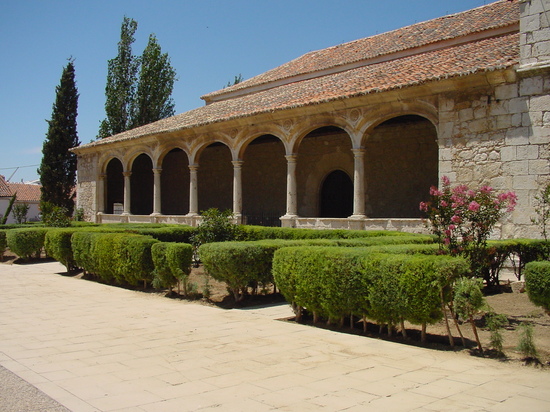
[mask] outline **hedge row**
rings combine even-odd
[[[525,267],[525,283],[527,292],[530,299],[535,305],[541,306],[548,312],[550,312],[550,261],[539,261],[537,262],[530,262]]]
[[[331,320],[338,320],[347,315],[354,315],[371,319],[380,324],[397,325],[404,321],[424,325],[434,323],[443,318],[442,302],[447,302],[451,299],[449,287],[455,279],[468,273],[470,265],[463,259],[446,256],[424,255],[417,254],[411,255],[374,253],[367,248],[312,247],[302,246],[283,248],[275,252],[273,263],[273,276],[278,287],[287,300],[296,308],[305,308],[314,314],[314,318],[322,317]]]
[[[28,259],[34,256],[39,256],[44,245],[44,240],[48,229],[40,227],[33,228],[10,229],[6,231],[6,235],[7,245],[13,253],[24,259]]]
[[[0,230],[0,260],[2,260],[4,252],[7,247],[6,231],[4,230]]]
[[[154,268],[154,273],[153,286],[156,288],[171,288],[177,284],[179,290],[182,286],[184,295],[188,295],[188,277],[190,273],[193,253],[193,248],[190,244],[184,243],[170,243],[160,242],[152,245],[151,251]]]
[[[276,239],[247,242],[230,242],[208,243],[201,246],[199,250],[201,260],[208,274],[217,280],[225,282],[237,301],[241,300],[247,287],[251,285],[273,283],[272,270],[273,254],[280,248],[292,246],[345,246],[345,247],[394,245],[399,244],[423,244],[435,253],[438,248],[434,248],[432,236],[412,235],[407,236],[376,236],[353,239],[313,239],[291,240]]]

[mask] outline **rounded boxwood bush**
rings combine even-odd
[[[550,262],[548,261],[529,262],[525,267],[525,283],[527,292],[530,299],[535,305],[543,307],[548,312],[550,312]]]
[[[48,230],[44,228],[23,228],[21,229],[14,229],[6,231],[7,244],[11,251],[23,259],[27,259],[39,255],[44,245],[45,236]]]

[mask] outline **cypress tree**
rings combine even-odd
[[[41,202],[47,202],[56,206],[65,208],[70,215],[74,208],[74,200],[72,195],[76,182],[76,172],[77,162],[76,155],[68,150],[79,145],[77,133],[77,123],[78,93],[75,82],[75,70],[72,58],[63,70],[59,86],[56,87],[56,98],[53,107],[51,120],[48,121],[48,131],[42,149],[43,156],[38,172],[42,186],[41,197]]]
[[[140,62],[141,66],[140,71],[135,102],[135,109],[133,121],[131,127],[137,127],[143,125],[168,117],[173,116],[175,112],[174,108],[175,104],[171,96],[176,76],[175,71],[171,65],[170,60],[167,53],[163,53],[159,44],[154,34],[151,34],[147,45],[141,57]]]
[[[134,35],[137,29],[137,22],[125,16],[121,28],[121,36],[118,46],[118,56],[108,61],[108,71],[106,89],[105,87],[106,101],[105,106],[106,118],[101,123],[98,138],[104,138],[124,131],[129,129],[132,123],[137,75],[139,65],[139,61],[132,53],[132,44],[135,40]]]

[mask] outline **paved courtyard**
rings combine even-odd
[[[446,411],[550,411],[550,372],[526,367],[515,367],[492,360],[473,358],[450,352],[440,352],[283,322],[276,320],[292,315],[287,305],[245,310],[224,310],[121,289],[60,275],[65,270],[61,264],[53,262],[28,265],[0,265],[0,364],[72,411],[273,411],[407,411],[411,410]]]

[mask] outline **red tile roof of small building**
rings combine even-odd
[[[344,70],[286,83],[267,89],[246,93],[245,87],[253,87],[265,80],[278,79],[285,75],[292,76],[308,71],[349,63],[353,60],[354,52],[361,53],[360,59],[396,52],[408,47],[413,49],[425,44],[446,41],[455,36],[461,36],[501,27],[518,25],[519,19],[519,2],[506,0],[468,11],[418,24],[394,31],[308,54],[293,61],[233,87],[233,92],[239,87],[243,88],[241,95],[223,100],[215,101],[202,107],[81,146],[89,147],[151,135],[192,128],[223,121],[277,111],[413,86],[444,79],[509,68],[519,63],[519,36],[517,29],[505,31],[493,37],[488,36],[470,39],[466,42],[419,50],[411,53],[388,58]],[[371,49],[363,51],[368,44]],[[313,59],[309,64],[307,56]]]
[[[7,184],[12,194],[17,192],[16,199],[19,202],[39,202],[41,195],[41,185],[34,184],[18,183],[14,183],[8,182]]]

